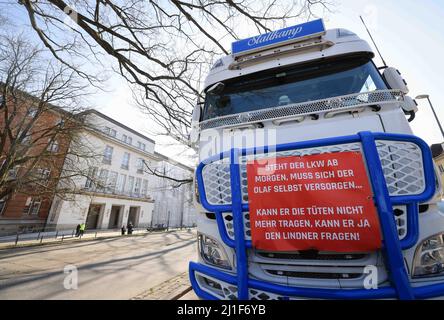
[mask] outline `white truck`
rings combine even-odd
[[[194,291],[202,299],[237,299],[280,300],[313,298],[354,299],[415,299],[436,298],[444,295],[444,216],[436,204],[441,189],[429,148],[424,141],[413,135],[409,122],[415,118],[416,102],[408,96],[408,86],[397,69],[390,67],[377,68],[373,62],[374,54],[370,46],[353,32],[343,29],[326,30],[321,19],[237,41],[232,46],[232,53],[216,61],[205,80],[204,101],[199,101],[193,113],[193,127],[190,139],[198,151],[200,163],[196,170],[195,183],[199,259],[189,265],[190,278]],[[346,158],[351,151],[362,155],[365,178],[370,186],[372,206],[377,215],[378,226],[368,241],[381,237],[381,245],[369,250],[357,251],[349,237],[325,238],[317,242],[307,239],[302,246],[298,235],[281,242],[282,235],[267,238],[274,250],[262,249],[260,236],[267,234],[267,225],[258,225],[260,209],[250,210],[249,198],[261,199],[261,195],[252,194],[252,178],[247,169],[254,161],[290,157],[301,160],[318,155],[330,156],[343,152]],[[288,199],[292,210],[296,212],[307,201],[294,192],[288,192],[283,195],[276,195],[276,199]],[[301,226],[300,222],[286,229],[287,234]],[[314,195],[312,205],[326,200]],[[333,199],[343,191],[333,191],[328,197]],[[342,250],[323,250],[339,244]],[[300,173],[301,185],[305,176],[303,169]],[[267,221],[280,218],[270,214]],[[285,243],[285,250],[281,250],[280,243]]]

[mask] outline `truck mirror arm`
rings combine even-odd
[[[415,111],[411,110],[413,111],[408,111],[407,113],[409,116],[410,117],[406,120],[409,122],[413,121],[415,118]]]

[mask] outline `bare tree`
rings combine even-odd
[[[72,192],[76,179],[87,174],[80,166],[80,160],[95,159],[95,153],[83,145],[79,134],[88,127],[79,116],[83,110],[79,103],[88,92],[86,85],[78,77],[77,73],[65,65],[44,59],[42,55],[42,50],[32,45],[22,36],[0,35],[0,200],[16,192],[50,200],[56,194],[60,196]]]
[[[143,168],[144,172],[161,179],[165,179],[169,181],[169,187],[174,188],[179,188],[183,185],[192,183],[194,181],[193,180],[192,176],[188,177],[177,177],[174,173],[167,171],[166,170],[164,166],[162,166],[162,162],[160,161],[157,166],[148,165],[146,162],[143,162]]]
[[[214,56],[229,53],[227,46],[233,40],[239,38],[239,32],[247,26],[255,28],[258,33],[268,32],[273,28],[284,26],[288,22],[310,19],[316,7],[328,11],[332,3],[328,0],[170,0],[123,0],[119,1],[107,0],[19,0],[18,4],[25,10],[30,24],[43,44],[61,63],[92,83],[96,83],[97,77],[91,73],[91,64],[101,65],[104,56],[109,56],[115,61],[116,69],[127,81],[133,85],[137,103],[166,133],[181,142],[186,143],[190,124],[191,111],[200,93],[202,75],[208,71]],[[83,68],[77,63],[88,61]]]

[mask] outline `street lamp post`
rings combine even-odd
[[[415,99],[427,99],[430,106],[434,115],[436,121],[440,129],[441,133],[444,139],[444,131],[439,120],[432,104],[430,99],[429,95],[425,94],[422,95],[418,95]]]

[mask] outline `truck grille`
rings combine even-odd
[[[313,260],[355,260],[364,258],[367,254],[339,254],[341,253],[335,254],[320,254],[316,252],[293,252],[289,253],[277,252],[256,252],[257,255],[262,257],[276,259],[283,259],[288,260],[286,259],[297,260],[304,260],[308,259]]]
[[[399,102],[403,100],[403,93],[398,90],[375,90],[377,91],[366,92],[312,101],[287,105],[279,107],[274,106],[269,108],[220,117],[213,119],[206,120],[200,123],[200,130],[215,128],[226,127],[258,122],[269,120],[282,119],[289,117],[317,114],[331,111],[353,109],[366,106],[376,105],[380,105]]]
[[[419,147],[415,143],[397,141],[377,140],[376,144],[390,196],[411,195],[421,194],[425,189],[425,178],[422,160],[422,153]],[[207,201],[212,205],[218,205],[231,204],[231,193],[230,178],[229,159],[225,159],[213,162],[204,166],[202,173]],[[301,149],[272,153],[251,155],[245,156],[240,158],[241,175],[241,184],[242,198],[244,203],[248,203],[248,194],[247,190],[248,186],[246,167],[247,162],[256,159],[260,159],[272,157],[301,156],[328,153],[351,151],[362,151],[361,143],[353,143],[313,148]]]
[[[265,269],[266,272],[272,275],[276,275],[286,277],[299,278],[322,279],[356,279],[361,277],[363,273],[347,273],[325,272],[305,272],[293,271],[269,270]]]
[[[407,207],[402,205],[398,206],[394,206],[393,209],[394,216],[397,228],[398,234],[400,240],[404,239],[407,234]],[[228,237],[231,239],[234,239],[234,232],[233,217],[231,213],[223,213],[223,218]],[[250,217],[249,212],[244,212],[244,232],[246,240],[251,240],[251,228]]]

